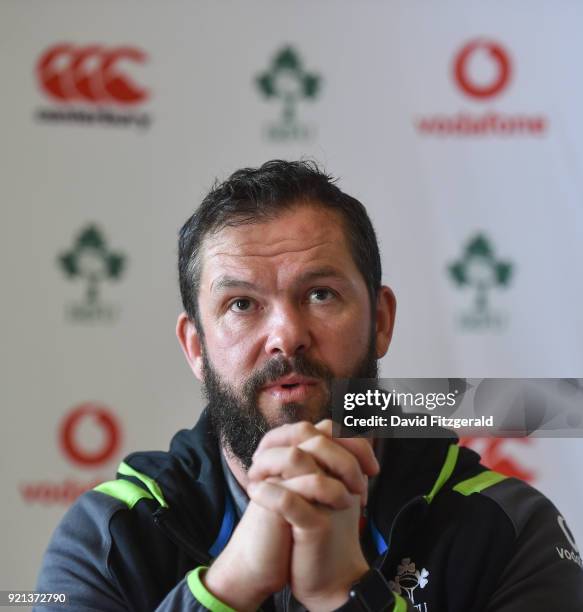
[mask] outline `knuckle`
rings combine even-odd
[[[264,461],[263,457],[258,457],[253,460],[250,469],[249,467],[248,476],[251,478],[261,478],[266,471],[266,469],[270,464]]]
[[[354,477],[361,478],[362,476],[360,465],[358,461],[354,455],[348,454],[346,456],[347,465],[348,463],[347,468]]]
[[[372,445],[369,443],[364,439],[360,440],[358,440],[360,446],[362,450],[362,455],[369,459],[375,458],[374,457],[374,451]]]
[[[253,487],[248,487],[247,493],[251,499],[261,497],[263,492],[263,483],[264,482],[260,481],[259,482],[255,482],[253,483]]]
[[[334,503],[339,504],[343,504],[346,500],[347,491],[345,487],[337,480],[333,480],[330,484],[329,488],[329,492],[330,498]]]
[[[276,431],[276,429],[272,429],[268,431],[267,431],[262,438],[261,441],[263,443],[270,440],[273,436]]]
[[[268,446],[272,436],[272,434],[274,430],[271,430],[264,434],[259,443],[255,452],[256,456],[259,453]]]
[[[311,480],[311,485],[317,490],[322,490],[329,484],[328,481],[329,479],[322,473],[317,473],[310,476]]]
[[[290,491],[284,490],[280,496],[278,502],[277,506],[279,511],[285,514],[290,511],[293,507],[294,503],[294,496]]]
[[[302,421],[296,425],[297,431],[298,436],[302,438],[306,438],[313,435],[314,427],[313,425],[305,421]]]
[[[315,450],[320,451],[324,450],[328,446],[329,442],[327,437],[320,433],[317,434],[319,435],[314,436],[314,439],[312,443],[314,446]]]
[[[288,449],[288,462],[291,464],[297,464],[301,462],[304,457],[304,453],[297,447],[293,446]]]

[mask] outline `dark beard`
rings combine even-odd
[[[253,373],[245,383],[240,394],[221,378],[208,360],[206,348],[203,343],[204,391],[209,403],[209,412],[214,430],[223,447],[231,454],[235,456],[247,471],[251,465],[252,457],[264,435],[270,430],[283,424],[296,422],[307,418],[314,423],[326,418],[331,418],[330,389],[333,376],[329,368],[300,354],[292,359],[281,357],[271,359],[259,370]],[[319,406],[317,414],[303,418],[303,405],[295,403],[287,403],[282,405],[280,413],[275,419],[267,419],[258,408],[258,394],[266,384],[291,373],[323,380],[327,388],[328,401]],[[351,378],[361,378],[378,379],[378,367],[374,339],[371,338],[367,353],[352,373]]]

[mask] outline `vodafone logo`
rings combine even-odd
[[[479,37],[461,43],[453,55],[450,74],[456,86],[464,95],[468,103],[465,107],[457,108],[438,102],[441,108],[428,112],[424,109],[414,117],[413,124],[418,134],[424,137],[465,139],[470,138],[482,139],[489,138],[539,138],[545,136],[549,128],[549,117],[538,110],[515,108],[511,99],[505,99],[503,108],[498,107],[499,97],[508,87],[512,81],[516,80],[516,87],[522,90],[530,85],[522,79],[518,81],[515,77],[514,63],[508,48],[499,42],[483,37]],[[445,77],[448,63],[443,65],[443,73]],[[479,104],[485,102],[491,103],[485,108]],[[443,83],[445,89],[446,82],[444,78]]]
[[[59,439],[61,450],[70,461],[82,467],[93,468],[109,461],[119,449],[121,440],[121,428],[119,422],[110,409],[102,405],[94,403],[85,403],[76,407],[66,415],[60,426]],[[94,443],[97,437],[98,442]]]
[[[463,92],[470,97],[482,100],[490,98],[500,94],[510,81],[511,75],[511,62],[508,52],[499,43],[482,39],[475,39],[464,45],[454,58],[454,76],[455,80]],[[479,62],[482,63],[488,74],[486,79],[479,79],[475,65]]]
[[[115,104],[127,106],[139,104],[148,98],[148,91],[136,83],[120,67],[120,62],[127,63],[143,64],[147,58],[145,52],[135,47],[124,46],[109,48],[98,45],[78,46],[66,43],[60,43],[51,47],[42,54],[37,64],[37,76],[41,89],[50,97],[61,102],[83,102],[93,104]]]
[[[79,467],[97,470],[112,459],[120,449],[121,439],[121,424],[110,408],[100,404],[89,402],[76,406],[65,415],[59,427],[58,435],[60,448],[68,460]],[[43,479],[23,481],[19,484],[20,494],[25,505],[38,504],[46,506],[71,504],[78,496],[105,481],[107,477],[93,472],[88,480],[69,476],[62,480]]]

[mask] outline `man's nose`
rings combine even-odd
[[[280,355],[291,357],[308,350],[311,344],[311,339],[309,326],[307,320],[299,308],[292,305],[287,305],[275,308],[268,322],[268,331],[265,349],[269,357]]]

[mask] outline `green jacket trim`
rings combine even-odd
[[[235,610],[222,602],[209,592],[204,585],[201,579],[201,573],[204,573],[209,567],[201,566],[187,574],[187,584],[192,594],[196,600],[211,612],[236,612]]]
[[[168,508],[168,505],[158,484],[150,477],[137,471],[126,463],[122,462],[117,469],[118,473],[123,475],[135,477],[143,483],[151,494],[163,508]]]
[[[457,462],[459,454],[459,448],[457,444],[451,444],[448,449],[445,461],[432,489],[428,494],[424,496],[427,503],[431,503],[435,497],[451,476],[453,472]]]
[[[507,476],[493,471],[487,470],[473,477],[459,483],[453,487],[453,490],[465,496],[468,496],[474,493],[478,493],[508,478]]]
[[[407,612],[407,604],[405,599],[399,595],[395,594],[395,604],[393,608],[393,612]]]
[[[103,483],[95,487],[94,490],[105,494],[115,498],[125,503],[129,509],[133,508],[137,502],[144,498],[149,499],[153,499],[152,495],[147,491],[138,486],[132,482],[124,480],[116,480]]]

